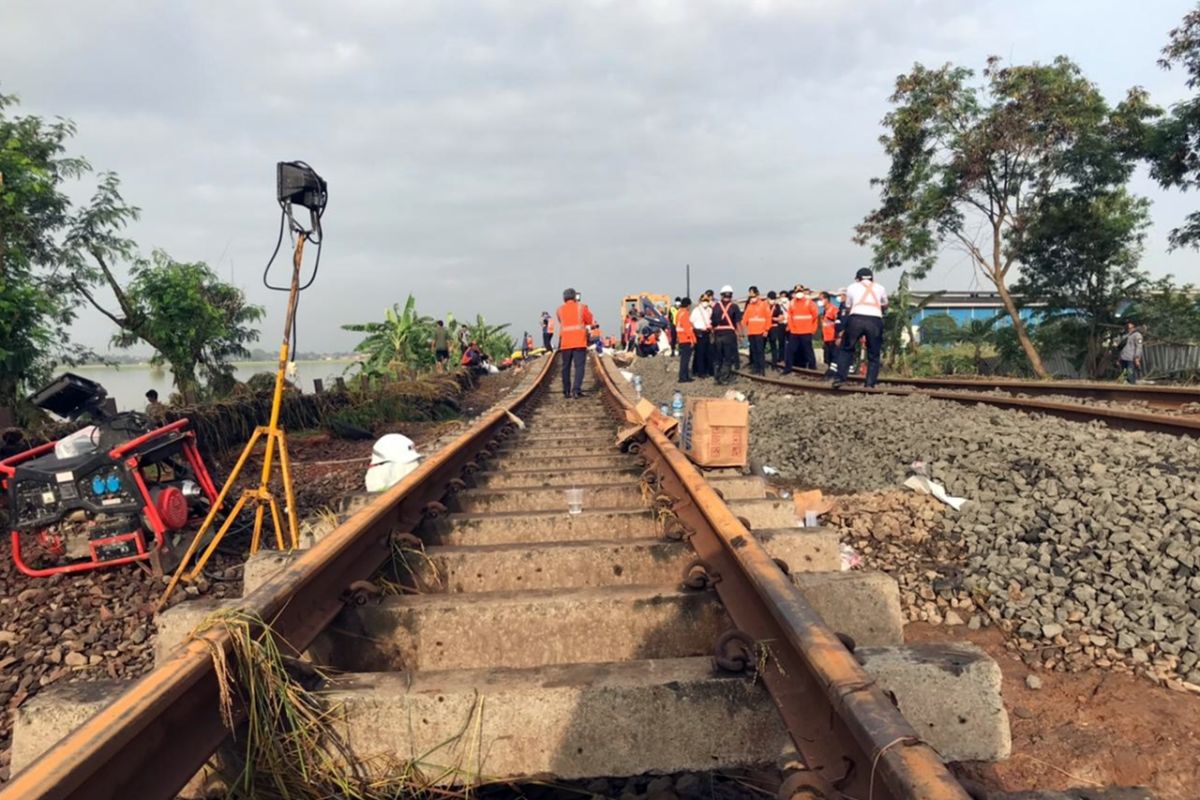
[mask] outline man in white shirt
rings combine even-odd
[[[692,377],[711,377],[713,373],[710,346],[712,293],[707,290],[701,297],[695,308],[691,312],[690,317],[696,337],[693,356]]]
[[[864,383],[865,388],[873,388],[876,384],[880,367],[883,330],[883,315],[888,303],[886,290],[874,282],[872,270],[863,267],[856,274],[856,281],[846,289],[846,306],[848,310],[842,345],[837,357],[838,369],[833,384],[834,388],[840,387],[846,380],[848,369],[860,340],[865,338],[867,349],[867,371]]]

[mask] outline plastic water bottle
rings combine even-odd
[[[635,375],[633,381],[633,385],[637,396],[640,401],[642,394],[642,380],[640,375]]]
[[[668,416],[670,414],[670,410],[666,404],[661,404],[660,411],[664,416]]]
[[[673,396],[672,407],[672,415],[678,420],[682,420],[684,403],[682,394],[680,390],[676,389]]]

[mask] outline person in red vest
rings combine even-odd
[[[548,312],[542,312],[542,328],[543,346],[548,351],[552,351],[553,336],[555,329],[555,324],[553,319]]]
[[[588,329],[596,321],[587,306],[579,303],[575,289],[567,288],[563,293],[564,303],[558,308],[556,316],[559,326],[559,348],[561,352],[563,392],[564,397],[577,398],[582,397],[582,388],[588,345]]]
[[[766,337],[772,323],[772,314],[769,302],[761,297],[755,285],[748,288],[748,299],[743,317],[745,327],[749,343],[749,359],[751,372],[756,375],[765,375]]]
[[[802,286],[798,286],[793,290],[791,303],[789,307],[788,336],[785,357],[785,366],[782,374],[790,374],[795,367],[806,368],[815,368],[815,355],[812,343],[812,336],[816,333],[818,322],[818,311],[816,303],[809,296],[809,290]]]
[[[826,377],[831,376],[836,369],[835,356],[835,344],[837,336],[837,325],[840,309],[833,296],[830,292],[826,291],[821,293],[825,304],[822,316],[821,329],[823,345],[823,361],[826,367]]]
[[[678,382],[683,383],[692,382],[690,370],[693,349],[696,343],[697,339],[691,319],[691,301],[689,297],[679,298],[678,307],[675,319],[675,337],[678,343],[679,365]]]

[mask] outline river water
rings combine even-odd
[[[114,398],[119,411],[142,410],[146,403],[144,396],[149,389],[157,389],[162,401],[166,402],[173,390],[171,371],[155,369],[146,364],[116,366],[92,365],[72,367],[69,371],[98,382],[106,388],[109,397]],[[295,382],[305,392],[313,392],[315,379],[322,379],[327,387],[332,388],[334,378],[344,375],[351,362],[341,360],[297,361],[297,378]],[[237,380],[245,380],[258,373],[264,372],[274,374],[278,362],[242,362],[234,364]]]

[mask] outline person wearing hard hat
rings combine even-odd
[[[729,284],[720,289],[720,300],[714,304],[711,316],[716,370],[716,383],[724,386],[733,382],[733,372],[738,364],[738,331],[742,317],[741,309],[733,300],[733,289]]]
[[[564,303],[558,308],[556,316],[559,326],[559,348],[562,359],[562,380],[564,397],[577,398],[582,397],[582,386],[587,355],[589,326],[593,325],[595,321],[588,307],[578,301],[578,295],[574,289],[567,288],[563,293]]]
[[[823,346],[823,359],[826,369],[826,377],[830,376],[835,364],[835,344],[837,336],[837,323],[839,315],[839,308],[832,293],[825,291],[821,293],[824,304],[821,322],[821,330]]]
[[[837,357],[838,369],[832,385],[836,388],[844,384],[855,349],[860,339],[865,338],[867,349],[867,370],[864,383],[865,388],[873,388],[876,384],[880,367],[883,332],[883,315],[888,303],[886,290],[874,282],[872,269],[862,268],[856,274],[856,282],[846,288],[844,306],[848,310],[842,344]]]

